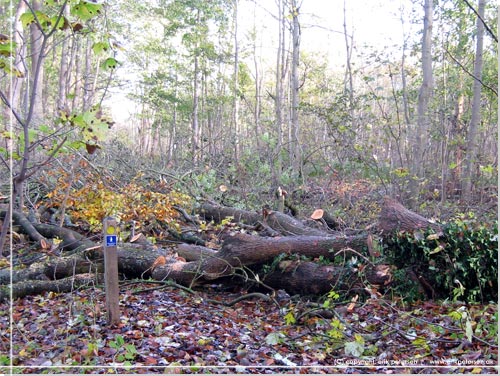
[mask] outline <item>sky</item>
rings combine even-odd
[[[301,24],[301,50],[312,54],[316,53],[320,56],[327,56],[331,67],[335,69],[341,69],[346,60],[346,50],[343,25],[344,21],[344,0],[297,0],[301,3],[299,20]],[[381,48],[392,45],[395,50],[399,49],[403,42],[401,18],[401,9],[408,11],[411,5],[411,0],[345,0],[347,28],[348,33],[353,36],[355,45],[359,48],[365,44]],[[242,49],[247,35],[253,28],[255,23],[260,35],[261,54],[271,64],[275,63],[278,28],[277,21],[269,14],[276,14],[277,6],[274,0],[239,0],[239,38],[242,42]],[[126,122],[133,111],[133,104],[122,95],[113,95],[113,118],[119,123]],[[409,33],[410,25],[406,24],[405,31]]]
[[[359,46],[366,44],[383,48],[384,46],[396,44],[401,45],[403,41],[400,9],[409,10],[411,4],[410,0],[345,0],[347,33],[353,36],[355,44]],[[326,53],[329,57],[333,66],[345,63],[344,16],[344,0],[301,0],[299,20],[301,24],[301,49],[305,51]],[[275,1],[265,0],[255,0],[257,6],[259,30],[265,31],[263,40],[264,50],[274,50],[277,36],[277,23],[268,15],[269,11],[275,14],[277,8]],[[252,27],[254,21],[253,12],[254,5],[250,1],[240,0],[240,24],[241,34]],[[410,29],[409,24],[404,27]]]

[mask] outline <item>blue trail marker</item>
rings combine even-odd
[[[110,216],[103,219],[104,245],[104,267],[107,317],[109,325],[114,325],[120,323],[119,296],[118,269],[117,244],[118,228],[116,220]]]

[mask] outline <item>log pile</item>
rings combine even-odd
[[[245,276],[267,287],[286,290],[290,294],[323,294],[334,288],[338,291],[357,292],[367,288],[388,286],[392,281],[391,266],[378,263],[371,251],[371,244],[374,236],[385,236],[396,231],[417,231],[429,227],[439,232],[440,226],[409,210],[393,199],[386,198],[380,214],[379,221],[368,230],[342,232],[310,220],[304,222],[280,212],[264,209],[259,213],[204,203],[197,214],[204,219],[219,222],[229,217],[238,225],[239,231],[225,233],[218,249],[196,244],[182,243],[168,249],[163,249],[147,244],[123,244],[118,247],[119,272],[127,278],[152,278],[158,280],[169,279],[188,287],[216,281],[231,283],[232,278]],[[61,238],[60,251],[52,254],[22,270],[16,270],[11,274],[9,269],[0,270],[0,300],[8,299],[10,293],[7,285],[12,284],[12,293],[14,298],[43,291],[67,291],[76,287],[99,282],[99,274],[103,272],[103,261],[102,248],[75,231],[46,224],[35,224],[28,222],[22,213],[15,213],[15,224],[35,242],[44,243],[55,237]],[[350,260],[358,260],[354,265]],[[317,226],[310,226],[311,222]]]

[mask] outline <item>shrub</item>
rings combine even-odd
[[[399,270],[395,275],[395,291],[410,300],[417,298],[416,288],[419,284],[408,279],[411,274],[422,277],[432,289],[435,298],[447,298],[464,301],[471,303],[478,302],[497,301],[498,295],[497,289],[498,269],[498,221],[491,225],[476,223],[462,216],[444,225],[443,234],[439,235],[429,230],[421,234],[402,232],[396,234],[386,242],[384,253],[390,263],[396,266]]]

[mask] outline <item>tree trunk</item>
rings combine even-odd
[[[302,154],[300,138],[299,107],[299,81],[298,72],[300,52],[300,26],[298,17],[299,15],[299,8],[296,0],[292,0],[291,4],[292,22],[292,58],[291,81],[291,135],[292,133],[291,155],[292,169],[298,176],[302,177]]]
[[[180,284],[190,286],[219,280],[226,281],[224,277],[258,275],[252,279],[275,288],[284,288],[290,293],[313,294],[325,293],[333,288],[337,291],[357,291],[364,288],[363,281],[368,281],[371,285],[386,286],[393,280],[389,265],[373,265],[364,255],[372,237],[364,231],[354,235],[348,235],[337,232],[329,233],[309,228],[293,218],[277,212],[272,212],[265,215],[264,222],[292,236],[264,237],[237,232],[224,238],[220,249],[216,250],[198,245],[181,244],[170,250],[156,249],[147,244],[138,245],[124,244],[118,248],[118,271],[127,278],[152,278],[158,280],[171,279]],[[35,240],[58,237],[62,239],[60,256],[53,253],[41,255],[43,259],[24,269],[16,270],[11,274],[9,269],[0,270],[0,285],[12,283],[17,297],[39,290],[44,286],[51,291],[61,291],[68,288],[70,282],[52,283],[48,282],[88,273],[95,275],[103,272],[103,260],[102,247],[71,230],[47,224],[30,224],[21,213],[14,213],[15,224]],[[393,199],[387,198],[381,211],[378,228],[384,235],[398,231],[413,231],[433,228],[438,234],[442,227],[407,209]],[[228,215],[233,215],[236,220],[258,225],[262,219],[259,214],[205,204],[202,210],[212,218],[222,220]],[[353,256],[365,259],[362,268],[354,269],[345,263]],[[324,265],[316,263],[315,259],[331,260],[340,264]],[[0,291],[0,297],[7,296],[5,291]],[[84,282],[90,278],[81,277]]]
[[[67,103],[68,97],[68,87],[70,75],[69,68],[70,68],[69,61],[70,57],[70,53],[69,49],[70,43],[69,36],[70,34],[68,30],[63,30],[64,36],[62,41],[61,48],[60,67],[58,81],[58,86],[57,109],[60,111],[66,111],[69,115],[69,108]],[[69,9],[66,7],[64,11],[65,16],[67,17],[69,13]]]
[[[26,80],[26,69],[24,60],[26,56],[26,52],[25,33],[20,18],[27,10],[26,1],[20,0],[16,12],[13,28],[14,29],[13,38],[16,45],[15,61],[14,61],[13,66],[18,73],[19,71],[19,76],[13,75],[11,82],[11,86],[10,90],[11,94],[11,101],[12,111],[16,111],[23,118],[26,114],[26,104],[21,105],[22,101],[21,100],[23,84]],[[9,119],[9,116],[5,117]]]
[[[43,118],[44,111],[43,106],[43,91],[44,69],[45,48],[46,38],[40,30],[41,26],[38,22],[33,22],[30,26],[31,56],[31,76],[30,85],[31,83],[30,110],[26,122],[30,126],[38,127]],[[31,12],[41,11],[42,5],[41,0],[33,0]]]
[[[399,231],[406,231],[410,232],[424,230],[428,228],[432,229],[437,233],[441,233],[442,228],[440,224],[431,221],[409,210],[392,198],[386,197],[384,199],[384,204],[381,210],[378,223],[379,230],[382,231],[383,235],[387,235]]]
[[[333,234],[328,231],[323,231],[304,225],[304,223],[292,217],[277,211],[273,211],[264,209],[261,214],[254,212],[238,209],[213,205],[205,202],[200,209],[200,213],[204,218],[220,222],[225,218],[232,217],[234,222],[241,223],[252,226],[261,226],[268,227],[274,231],[276,235],[280,234],[285,236],[294,235],[302,235],[325,236]]]
[[[261,139],[262,135],[260,118],[261,116],[261,107],[262,79],[260,73],[258,56],[257,49],[257,34],[255,22],[256,18],[256,14],[255,13],[257,5],[258,4],[254,3],[253,23],[252,37],[253,47],[252,45],[253,53],[253,59],[255,74],[255,89],[254,98],[255,102],[253,108],[255,139],[256,150],[259,151],[261,150]]]
[[[338,293],[348,292],[352,293],[364,291],[365,286],[358,270],[344,266],[322,265],[312,262],[291,261],[287,260],[279,263],[277,270],[268,274],[263,277],[263,282],[268,285],[276,289],[284,289],[290,294],[301,294],[305,295],[314,294],[325,294],[333,289]],[[392,280],[392,275],[390,272],[390,267],[386,265],[369,265],[361,273],[371,285],[384,286],[388,285]]]
[[[280,185],[282,168],[282,156],[281,156],[283,141],[283,123],[284,90],[285,70],[285,18],[284,14],[285,10],[284,0],[278,0],[278,46],[276,58],[276,72],[275,76],[276,80],[275,87],[276,92],[274,100],[275,106],[275,124],[277,132],[277,140],[274,152],[274,157],[271,162],[273,175],[273,185]]]
[[[22,281],[12,285],[11,289],[4,286],[0,286],[0,302],[10,299],[12,294],[12,300],[29,295],[33,295],[51,291],[58,293],[72,291],[81,287],[91,286],[102,282],[102,275],[97,275],[89,273],[85,273],[57,280],[41,280],[33,281],[35,280]]]
[[[238,0],[235,0],[234,7],[234,61],[233,84],[233,107],[234,151],[234,158],[236,163],[238,163],[241,154],[240,149],[240,135],[241,131],[240,128],[239,109],[240,105],[239,92],[239,55],[238,32]]]
[[[152,273],[153,278],[159,280],[170,278],[182,284],[189,286],[214,280],[224,277],[233,275],[242,268],[270,262],[276,257],[283,254],[289,256],[298,255],[313,258],[321,256],[326,259],[333,259],[338,254],[349,253],[351,248],[361,250],[366,244],[367,236],[363,235],[348,237],[334,237],[300,236],[273,238],[264,238],[238,233],[233,236],[226,238],[221,249],[213,253],[200,247],[190,247],[191,254],[199,252],[204,254],[192,257],[196,261],[186,261],[173,257],[169,258],[166,264],[155,268]],[[309,288],[309,280],[303,282],[303,290],[308,290],[310,294],[319,287]]]
[[[424,5],[424,19],[422,45],[422,72],[423,78],[418,97],[417,118],[417,126],[414,133],[413,158],[412,169],[413,174],[418,178],[422,178],[424,174],[424,153],[425,155],[424,145],[427,145],[428,132],[430,127],[430,121],[429,106],[433,85],[432,58],[432,38],[433,16],[433,0],[425,0]],[[414,202],[419,193],[419,185],[420,179],[413,179],[411,185],[412,200]]]
[[[200,135],[200,128],[198,115],[199,107],[199,79],[200,71],[199,67],[198,44],[193,53],[194,62],[193,83],[193,98],[192,121],[192,131],[191,144],[193,162],[196,164],[200,159],[199,157],[201,144]],[[199,23],[200,17],[200,12],[198,9],[197,17]]]
[[[474,76],[473,93],[472,110],[470,123],[467,138],[467,155],[463,181],[462,196],[465,201],[470,201],[472,196],[474,173],[474,167],[476,163],[477,155],[477,131],[481,118],[481,99],[483,60],[483,39],[485,26],[483,22],[485,9],[485,0],[478,0],[478,9],[476,41],[476,51],[474,63]]]

